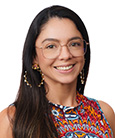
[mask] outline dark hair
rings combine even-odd
[[[23,55],[23,60],[22,73],[20,86],[18,94],[16,99],[14,103],[16,107],[16,111],[13,122],[13,137],[16,138],[39,138],[37,137],[44,138],[51,138],[58,137],[58,135],[54,124],[51,117],[51,113],[47,98],[46,97],[46,92],[44,86],[40,87],[36,86],[40,83],[41,79],[40,74],[32,69],[32,64],[35,57],[36,57],[35,42],[40,33],[43,26],[47,23],[49,19],[54,17],[63,18],[67,18],[73,21],[77,28],[80,32],[82,35],[83,39],[84,39],[88,42],[90,41],[89,40],[87,32],[83,22],[82,21],[78,15],[71,10],[65,7],[61,6],[52,6],[43,10],[36,16],[31,25],[28,32],[24,46]],[[90,60],[90,49],[88,45],[87,51],[85,55],[85,62],[84,69],[85,83],[81,84],[80,76],[78,76],[77,88],[75,89],[77,90],[82,94],[84,93],[84,89],[88,73]],[[24,76],[26,70],[27,72],[27,78],[29,83],[31,83],[32,87],[31,89],[24,81]]]

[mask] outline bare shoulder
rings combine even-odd
[[[0,113],[0,138],[13,138],[12,135],[12,126],[9,118],[13,119],[13,118],[15,111],[15,107],[13,106],[10,107],[5,109],[1,112]],[[9,112],[9,117],[8,115]]]
[[[115,138],[115,113],[110,105],[102,101],[98,101],[103,112],[107,120],[111,127],[114,134],[114,138]]]

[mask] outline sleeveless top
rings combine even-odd
[[[59,138],[113,138],[112,130],[104,115],[98,102],[94,99],[89,98],[77,93],[77,94],[76,98],[78,105],[77,107],[68,107],[60,105],[59,105],[49,102],[50,103],[51,111],[52,114],[51,115],[59,136]]]

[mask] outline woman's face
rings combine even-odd
[[[42,30],[36,41],[36,47],[40,47],[35,49],[37,54],[36,58],[34,62],[35,63],[39,64],[39,66],[44,75],[44,79],[47,84],[54,84],[58,83],[63,84],[69,84],[77,81],[77,77],[82,69],[84,65],[84,56],[78,57],[74,57],[69,51],[66,45],[69,40],[75,37],[79,37],[82,38],[82,36],[81,34],[76,27],[74,23],[70,20],[66,18],[61,19],[57,17],[53,18],[51,18],[44,26],[42,29]],[[64,45],[61,49],[59,56],[54,59],[51,59],[45,58],[42,52],[42,49],[40,49],[41,45],[42,47],[44,43],[50,43],[47,41],[51,41],[52,40],[58,42],[62,45]]]

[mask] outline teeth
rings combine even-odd
[[[64,67],[55,67],[59,70],[67,70],[73,67],[71,64],[70,66]]]

